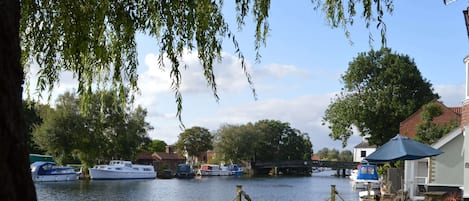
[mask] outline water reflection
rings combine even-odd
[[[45,201],[64,200],[68,201],[89,200],[102,200],[125,201],[135,200],[142,201],[157,201],[161,200],[182,201],[196,200],[205,201],[219,201],[224,200],[229,201],[234,200],[236,193],[236,185],[242,185],[245,192],[247,192],[254,201],[293,201],[330,200],[330,185],[336,185],[336,189],[345,200],[353,201],[358,200],[358,193],[353,190],[349,179],[345,178],[338,178],[329,176],[332,172],[324,172],[319,174],[315,174],[311,177],[263,177],[259,178],[237,177],[197,177],[194,179],[170,179],[166,180],[162,179],[148,180],[111,180],[64,182],[42,183],[36,183],[36,189],[39,201]]]

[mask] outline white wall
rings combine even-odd
[[[354,152],[353,159],[354,162],[361,162],[363,160],[377,149],[375,148],[354,148]],[[367,152],[366,153],[365,157],[361,157],[361,152],[363,151]]]

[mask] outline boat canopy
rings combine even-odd
[[[54,162],[54,160],[52,156],[48,155],[34,154],[30,154],[29,156],[30,164],[34,163],[35,162],[39,161]]]
[[[368,164],[361,164],[358,170],[357,179],[364,180],[378,180],[378,176],[377,169],[376,165]]]
[[[191,168],[189,164],[178,164],[177,172],[191,172]]]
[[[62,174],[74,173],[74,169],[71,167],[58,167],[55,162],[39,161],[37,161],[30,165],[31,169],[32,172],[37,174],[40,175]]]

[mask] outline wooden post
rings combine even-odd
[[[237,193],[236,198],[237,201],[242,201],[242,185],[237,185],[236,188]]]
[[[239,185],[236,185],[236,199],[237,201],[241,201],[242,199],[243,190],[243,186]]]
[[[335,191],[336,193],[335,185],[331,185],[331,201],[335,201]]]

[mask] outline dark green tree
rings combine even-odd
[[[165,141],[156,139],[154,140],[152,140],[147,149],[148,151],[153,152],[164,152],[166,149],[167,143]]]
[[[79,108],[79,98],[74,94],[68,92],[58,97],[55,110],[48,110],[47,115],[44,116],[44,123],[35,129],[34,134],[34,140],[41,148],[45,150],[61,163],[69,162],[72,156],[78,157],[86,167],[93,166],[96,162],[105,161],[111,159],[125,159],[129,160],[134,159],[136,153],[145,143],[150,141],[147,134],[151,127],[145,120],[146,115],[146,111],[140,107],[133,110],[128,107],[124,112],[116,104],[111,93],[95,94],[92,98],[96,98],[85,116]],[[100,102],[98,96],[104,95],[104,102]]]
[[[25,138],[19,131],[22,125],[21,121],[22,85],[24,80],[23,65],[34,59],[39,65],[40,69],[39,89],[52,89],[58,80],[60,72],[64,70],[71,71],[78,80],[78,92],[85,102],[89,102],[94,86],[110,86],[119,98],[125,86],[136,90],[137,77],[136,46],[135,37],[137,32],[147,33],[157,38],[162,58],[165,54],[171,61],[171,75],[178,105],[178,117],[182,108],[182,99],[179,87],[182,80],[179,59],[185,49],[197,49],[204,71],[205,77],[217,98],[216,85],[212,67],[213,62],[221,58],[223,37],[232,40],[235,47],[239,50],[237,41],[224,19],[222,12],[223,1],[210,1],[206,0],[192,1],[109,1],[32,1],[6,0],[1,2],[0,13],[0,62],[2,71],[0,75],[1,97],[0,111],[3,115],[0,122],[0,133],[3,133],[0,161],[4,166],[0,166],[0,173],[7,187],[2,195],[2,200],[36,200],[36,195],[29,168],[27,147]],[[361,1],[346,1],[338,0],[321,2],[313,0],[326,13],[326,17],[332,27],[343,27],[348,37],[347,27],[353,25],[357,9],[361,11],[366,27],[376,22],[383,36],[386,30],[383,24],[384,13],[393,11],[393,0]],[[259,48],[265,43],[269,27],[268,21],[270,0],[262,0],[248,1],[236,1],[237,20],[239,30],[244,24],[245,17],[252,11],[255,22],[255,47],[259,55]],[[239,58],[245,58],[238,50]],[[244,61],[240,67],[245,69]],[[246,79],[251,83],[249,74]]]
[[[433,123],[433,119],[443,114],[442,109],[439,104],[432,102],[427,104],[422,107],[421,122],[417,126],[415,137],[415,140],[419,141],[426,144],[432,144],[438,141],[442,137],[446,134],[450,132],[458,126],[458,122],[454,120],[446,123],[439,124]]]
[[[66,93],[58,97],[55,110],[49,110],[43,116],[44,121],[43,124],[35,128],[33,136],[35,143],[38,144],[41,149],[46,150],[46,153],[52,155],[59,164],[64,164],[70,162],[73,151],[75,150],[81,137],[79,137],[87,132],[84,123],[85,119],[81,115],[79,109],[79,102],[75,95],[67,91]]]
[[[311,156],[312,144],[307,133],[303,133],[299,130],[290,127],[289,123],[272,120],[261,120],[255,123],[249,123],[245,125],[241,125],[237,126],[233,125],[226,125],[219,129],[216,136],[215,141],[216,152],[223,156],[222,160],[231,160],[235,161],[246,160],[264,160],[268,161],[283,160],[305,160],[310,159]]]
[[[327,124],[331,130],[330,137],[335,140],[341,140],[344,147],[346,146],[348,138],[351,136],[353,127],[356,127],[362,136],[366,135],[370,136],[369,141],[371,144],[382,145],[399,132],[399,123],[423,105],[434,99],[440,97],[433,90],[431,83],[422,77],[420,72],[412,59],[408,56],[391,52],[391,49],[384,48],[378,51],[371,50],[367,53],[360,53],[353,61],[349,63],[349,67],[346,72],[342,77],[344,87],[341,92],[331,103],[328,107],[323,118],[323,124]]]
[[[227,161],[232,161],[236,164],[242,160],[248,161],[255,158],[255,151],[257,146],[258,138],[256,134],[252,124],[246,125],[224,125],[217,131],[215,139],[215,147],[214,149],[216,153],[223,153],[216,155],[221,157],[220,160]]]
[[[35,126],[39,126],[42,122],[42,118],[40,116],[38,109],[38,103],[34,102],[23,101],[22,110],[24,121],[23,120],[24,126],[20,127],[22,128],[23,135],[25,136],[28,147],[30,153],[42,153],[45,151],[40,149],[38,145],[32,140],[32,133]]]
[[[179,153],[183,153],[187,152],[188,156],[198,156],[203,153],[209,150],[213,149],[212,141],[214,137],[209,131],[208,129],[196,126],[192,127],[179,134],[178,139],[175,145]]]

